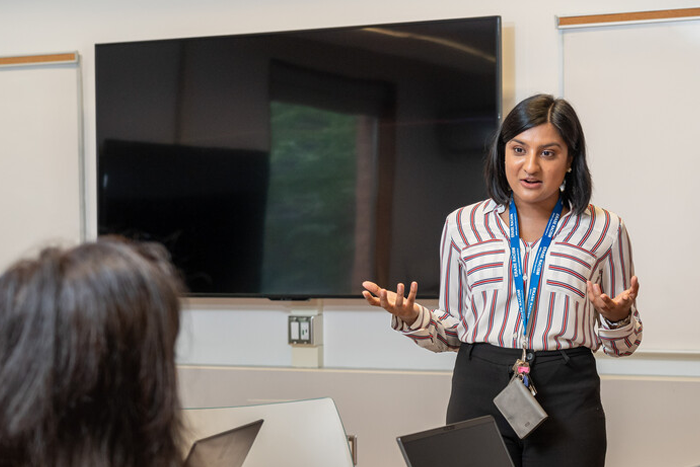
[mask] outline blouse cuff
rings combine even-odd
[[[602,317],[602,322],[605,328],[611,330],[615,330],[623,328],[630,325],[634,311],[634,307],[632,307],[627,317],[621,320],[617,321],[611,321],[604,317]]]
[[[409,334],[427,329],[430,322],[430,311],[421,304],[418,318],[414,322],[413,324],[409,325],[405,322],[396,316],[392,314],[392,328],[397,331],[407,334]]]

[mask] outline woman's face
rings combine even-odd
[[[559,196],[559,188],[563,181],[567,171],[571,167],[572,157],[568,153],[568,148],[558,131],[550,122],[523,131],[505,144],[505,174],[512,191],[517,207],[523,207],[527,205],[552,210]]]

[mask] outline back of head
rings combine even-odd
[[[182,288],[163,248],[153,244],[132,245],[118,239],[103,239],[67,250],[46,249],[37,258],[18,262],[0,277],[0,456],[6,465],[101,466],[169,466],[179,464],[179,409],[174,358],[176,340],[179,328],[179,298]]]
[[[559,99],[547,94],[538,94],[525,99],[517,104],[504,120],[493,142],[485,164],[486,185],[489,196],[502,205],[507,203],[510,197],[510,189],[505,174],[505,147],[508,142],[523,132],[540,125],[550,123],[555,127],[567,145],[568,152],[572,159],[571,173],[567,173],[565,186],[562,197],[574,212],[581,213],[588,207],[592,193],[592,180],[587,163],[585,138],[579,118],[570,103],[563,99]]]

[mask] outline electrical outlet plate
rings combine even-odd
[[[292,362],[292,367],[319,368],[323,366],[323,325],[322,302],[319,298],[307,302],[299,303],[295,302],[289,305],[288,326],[288,342],[291,346]]]
[[[320,317],[314,316],[291,315],[288,319],[288,343],[292,345],[316,345],[315,332],[315,327],[316,321],[320,321]]]

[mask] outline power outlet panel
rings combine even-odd
[[[292,345],[319,345],[317,334],[318,334],[316,327],[320,324],[321,316],[313,316],[291,315],[288,319],[288,343]]]

